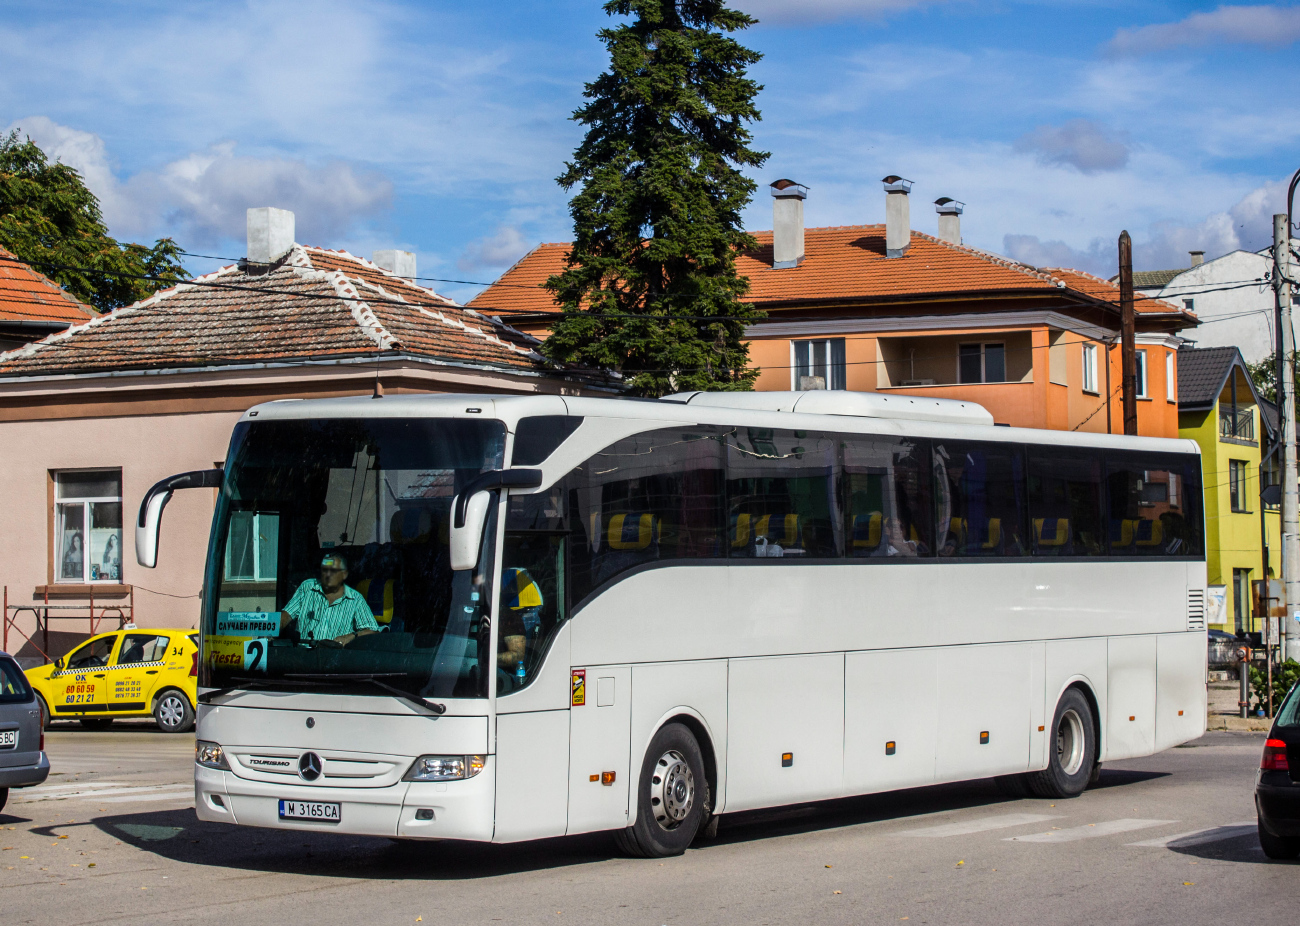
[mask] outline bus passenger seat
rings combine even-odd
[[[643,551],[659,540],[659,521],[654,515],[647,513],[642,514],[618,514],[611,517],[608,533],[608,542],[611,549],[622,551]]]
[[[981,548],[987,550],[993,550],[999,547],[1001,540],[1001,518],[988,518],[987,536],[987,540],[981,544]]]
[[[732,514],[730,521],[730,546],[734,549],[745,549],[750,543],[751,515],[746,513]]]
[[[854,516],[852,526],[852,545],[855,550],[874,550],[879,546],[882,535],[883,514],[877,510],[866,514]]]
[[[376,621],[382,626],[391,625],[394,613],[395,590],[395,579],[390,578],[377,582],[367,579],[357,583],[356,590],[367,602]],[[371,593],[372,587],[374,591],[373,597]]]
[[[1133,519],[1122,519],[1111,522],[1111,547],[1127,547],[1132,545],[1138,521]]]
[[[1033,520],[1035,542],[1038,546],[1049,547],[1060,547],[1067,544],[1070,536],[1069,519],[1065,518],[1037,518]]]
[[[756,536],[761,537],[767,537],[769,542],[778,544],[786,548],[798,547],[800,543],[800,531],[799,516],[794,513],[784,515],[764,515],[759,518]]]
[[[1136,522],[1136,546],[1143,547],[1158,546],[1163,540],[1163,522],[1158,520],[1142,519]]]

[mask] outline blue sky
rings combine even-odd
[[[9,2],[0,41],[0,127],[18,127],[86,176],[118,237],[144,241],[170,234],[191,252],[242,256],[245,207],[274,204],[297,212],[299,241],[369,255],[374,248],[399,247],[418,253],[420,275],[488,282],[537,242],[568,238],[567,197],[553,181],[581,135],[568,117],[606,60],[594,33],[608,21],[596,0],[461,2],[61,3]],[[882,176],[895,172],[913,180],[913,227],[934,232],[932,200],[944,194],[966,202],[965,242],[1033,263],[1114,272],[1114,240],[1122,227],[1134,234],[1138,269],[1184,266],[1189,248],[1216,254],[1266,244],[1290,173],[1300,166],[1296,44],[1300,37],[1300,5],[1096,0],[734,0],[763,21],[741,39],[766,56],[752,73],[764,86],[755,144],[772,155],[758,182],[790,177],[812,187],[805,211],[810,226],[883,221]],[[745,215],[749,229],[770,228],[770,200],[763,188]],[[439,290],[468,299],[479,287],[445,283]],[[190,269],[204,272],[216,263],[195,258]]]

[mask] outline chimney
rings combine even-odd
[[[934,203],[938,219],[938,238],[957,245],[961,245],[960,218],[965,204],[954,200],[948,197],[941,197]]]
[[[1190,259],[1190,266],[1193,268],[1202,265],[1204,261],[1204,251],[1197,250],[1195,251],[1189,251]]]
[[[270,207],[248,208],[246,213],[247,241],[247,259],[249,263],[268,265],[278,260],[290,251],[294,244],[295,234],[295,217],[292,211]]]
[[[412,280],[416,277],[416,257],[415,253],[399,250],[375,250],[372,256],[373,262],[382,269],[396,276]]]
[[[891,258],[902,257],[907,251],[911,241],[909,194],[913,182],[892,174],[882,180],[887,195],[886,200],[886,257]]]
[[[807,195],[808,188],[789,179],[780,179],[770,185],[773,202],[773,268],[778,269],[796,268],[805,258],[804,233],[804,201]]]

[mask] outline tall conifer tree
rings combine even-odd
[[[753,100],[762,88],[747,77],[747,68],[762,57],[730,36],[757,21],[717,0],[611,0],[603,5],[607,14],[630,19],[598,34],[610,54],[610,68],[584,89],[587,103],[572,116],[588,131],[558,182],[567,190],[578,188],[570,203],[575,236],[566,269],[546,282],[564,312],[542,347],[551,358],[621,371],[633,392],[652,397],[683,390],[747,390],[758,373],[749,368],[743,329],[762,313],[741,301],[749,282],[736,274],[736,254],[756,244],[742,229],[740,213],[754,193],[755,183],[740,172],[743,167],[760,167],[769,155],[752,149],[748,124],[761,118]]]

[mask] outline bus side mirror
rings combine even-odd
[[[160,481],[150,488],[142,500],[135,529],[135,545],[137,562],[143,567],[152,568],[156,567],[158,543],[162,513],[174,491],[181,489],[220,487],[224,473],[220,468],[200,471],[193,471],[172,476]]]
[[[481,474],[465,485],[453,501],[449,534],[449,556],[451,568],[457,571],[471,569],[476,566],[489,507],[493,499],[490,490],[514,488],[537,488],[542,484],[543,472],[536,469],[492,470]]]
[[[477,565],[484,529],[493,495],[486,491],[480,491],[469,497],[465,506],[463,522],[458,526],[454,519],[449,530],[449,556],[451,568],[457,571],[471,569]]]

